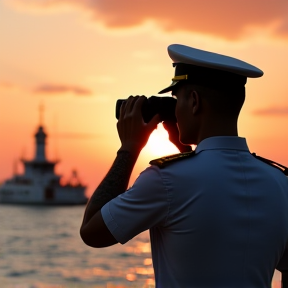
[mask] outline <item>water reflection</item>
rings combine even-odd
[[[0,288],[79,288],[118,287],[154,287],[154,275],[152,265],[148,231],[139,235],[124,245],[118,244],[108,248],[100,249],[94,249],[85,245],[80,238],[79,231],[84,207],[37,207],[0,205],[1,232],[0,237]]]
[[[124,245],[119,244],[103,249],[94,249],[86,246],[80,238],[79,231],[84,207],[28,207],[0,205],[1,232],[0,237],[0,288],[119,288],[129,287],[138,288],[151,288],[155,287],[154,273],[152,264],[149,233],[145,232],[139,235]],[[280,288],[280,272],[275,272],[272,284],[272,288]]]
[[[133,241],[135,242],[131,245],[133,246],[127,246],[125,250],[126,250],[127,253],[132,253],[136,255],[140,255],[144,253],[151,253],[151,248],[150,244],[149,239],[144,239],[145,242],[139,241]]]
[[[144,265],[152,265],[152,258],[145,258],[143,262]]]

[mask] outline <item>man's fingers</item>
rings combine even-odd
[[[157,129],[156,128],[159,122],[160,124],[161,120],[161,119],[159,114],[156,114],[150,121],[147,125],[151,130]]]
[[[165,121],[163,121],[162,124],[165,129],[168,130],[171,128],[171,124],[169,122]]]
[[[133,113],[135,115],[140,116],[136,118],[142,117],[141,118],[143,122],[142,115],[142,107],[143,103],[148,99],[144,96],[130,96],[127,100],[123,102],[120,108],[120,118],[123,119],[125,115],[126,114],[130,114],[131,117],[133,115],[129,113]],[[147,123],[148,129],[154,130],[157,126],[157,124],[161,122],[160,116],[157,114],[151,119],[149,123]]]
[[[123,119],[126,112],[129,112],[133,107],[133,102],[135,102],[135,97],[131,96],[129,96],[128,99],[123,101],[120,108],[120,118],[122,118]]]
[[[140,96],[140,97],[138,96],[137,102],[136,100],[134,107],[135,111],[135,113],[136,113],[140,115],[142,115],[142,106],[144,102],[147,98],[144,96]]]
[[[124,117],[126,104],[127,102],[127,100],[124,100],[121,105],[120,108],[120,112],[119,119],[122,119]]]
[[[134,96],[136,97],[130,96],[127,101],[126,108],[125,107],[125,112],[127,111],[129,113],[133,110],[134,106],[137,101],[139,97],[140,96]]]

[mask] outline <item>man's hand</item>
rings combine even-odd
[[[88,245],[94,247],[105,247],[117,243],[117,241],[106,226],[101,213],[101,208],[107,203],[125,191],[127,188],[133,168],[142,149],[146,144],[151,133],[157,126],[160,121],[159,115],[157,115],[147,124],[143,121],[141,109],[145,97],[131,97],[126,102],[122,104],[120,111],[120,116],[117,125],[118,132],[122,145],[118,151],[117,156],[111,168],[93,194],[88,203],[80,230],[80,234],[84,242]]]
[[[179,139],[179,131],[176,123],[168,121],[165,121],[161,124],[163,124],[163,126],[167,131],[169,135],[169,140],[178,148],[180,152],[188,152],[192,151],[192,150],[191,146],[182,144]]]
[[[123,102],[120,109],[120,116],[117,125],[118,132],[120,140],[122,145],[119,151],[128,151],[134,154],[139,154],[148,141],[150,135],[157,126],[160,121],[160,117],[158,114],[153,117],[149,123],[145,123],[142,117],[142,113],[141,111],[142,105],[146,98],[145,96],[137,97],[130,96],[127,101]]]

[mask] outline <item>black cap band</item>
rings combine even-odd
[[[234,88],[246,86],[245,85],[247,81],[247,77],[245,76],[217,69],[213,69],[189,64],[179,63],[173,63],[173,66],[175,66],[175,76],[187,75],[187,80],[182,80],[193,84],[207,87],[217,89]]]

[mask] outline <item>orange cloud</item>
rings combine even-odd
[[[8,81],[0,81],[0,91],[11,92],[20,90],[20,86],[19,86],[12,82]]]
[[[157,1],[153,0],[80,0],[28,0],[24,1],[20,0],[10,0],[10,3],[23,7],[42,9],[47,12],[47,9],[55,10],[55,7],[63,8],[72,7],[83,8],[91,13],[93,20],[109,28],[125,28],[140,25],[147,21],[151,20],[155,22],[164,30],[168,32],[178,30],[191,31],[216,35],[227,38],[234,39],[242,36],[247,31],[246,28],[266,28],[272,29],[275,35],[288,37],[288,19],[287,15],[288,7],[288,0],[214,0],[181,0],[179,3],[171,0],[161,0]]]
[[[261,109],[254,111],[254,114],[261,116],[288,116],[288,106],[284,107],[274,107]]]
[[[0,81],[0,87],[6,89],[13,89],[15,86],[12,82],[4,81]]]
[[[79,86],[68,85],[48,84],[44,84],[39,86],[34,89],[34,93],[41,93],[53,95],[54,94],[58,94],[71,93],[80,96],[84,96],[91,95],[92,93],[90,90]]]

